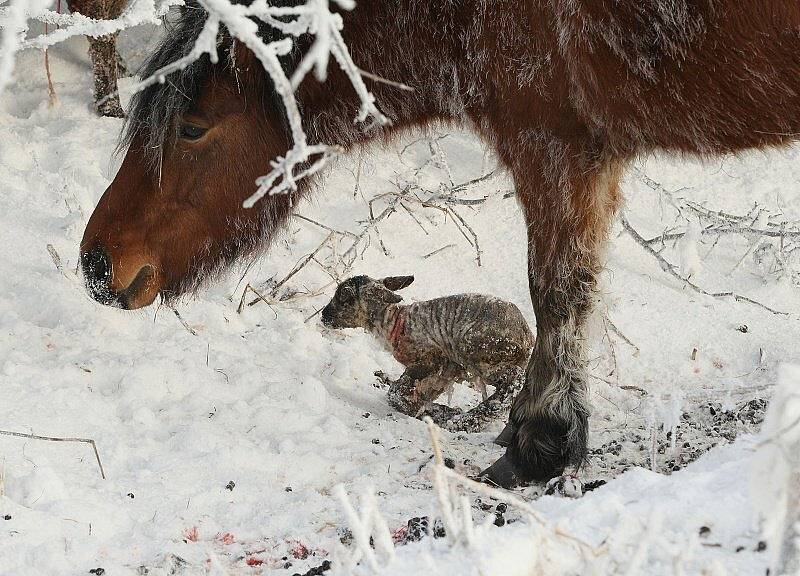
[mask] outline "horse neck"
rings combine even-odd
[[[467,74],[465,68],[469,64],[463,53],[464,39],[479,34],[481,17],[468,3],[426,0],[370,0],[359,3],[353,11],[343,13],[344,24],[343,35],[355,64],[362,70],[393,82],[401,82],[411,87],[413,91],[403,90],[394,85],[365,78],[365,83],[376,99],[377,107],[391,120],[391,126],[384,130],[365,130],[363,125],[353,123],[361,106],[350,80],[334,62],[329,67],[329,78],[322,84],[310,77],[303,83],[299,95],[306,131],[311,141],[337,145],[347,148],[380,137],[385,137],[397,130],[465,117],[470,95],[480,91],[473,85],[466,85],[465,78],[481,78],[480,74]]]

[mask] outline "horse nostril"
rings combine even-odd
[[[83,271],[88,283],[104,287],[111,281],[112,272],[110,260],[101,246],[96,245],[90,250],[81,254],[81,260]]]

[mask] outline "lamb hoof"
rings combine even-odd
[[[449,423],[463,413],[461,409],[433,403],[419,416],[429,416],[435,424],[448,430],[453,431],[450,427]]]
[[[489,421],[487,419],[467,413],[462,415],[457,415],[445,423],[444,427],[452,432],[457,432],[476,433],[481,431],[485,428]]]
[[[388,375],[383,372],[383,371],[379,370],[374,372],[374,375],[378,381],[381,385],[388,386],[392,383]]]
[[[405,397],[400,394],[393,394],[389,393],[387,396],[387,401],[389,405],[400,413],[414,417],[415,413],[414,406]]]

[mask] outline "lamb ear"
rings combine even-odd
[[[383,285],[388,289],[394,291],[403,289],[410,285],[414,280],[414,276],[395,276],[391,277],[387,277],[382,280]]]
[[[391,292],[385,292],[382,296],[383,301],[389,304],[395,304],[400,302],[403,300],[402,296],[395,294]]]

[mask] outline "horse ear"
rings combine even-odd
[[[414,276],[395,276],[391,277],[387,277],[382,280],[383,286],[392,291],[400,290],[410,285],[414,280]]]

